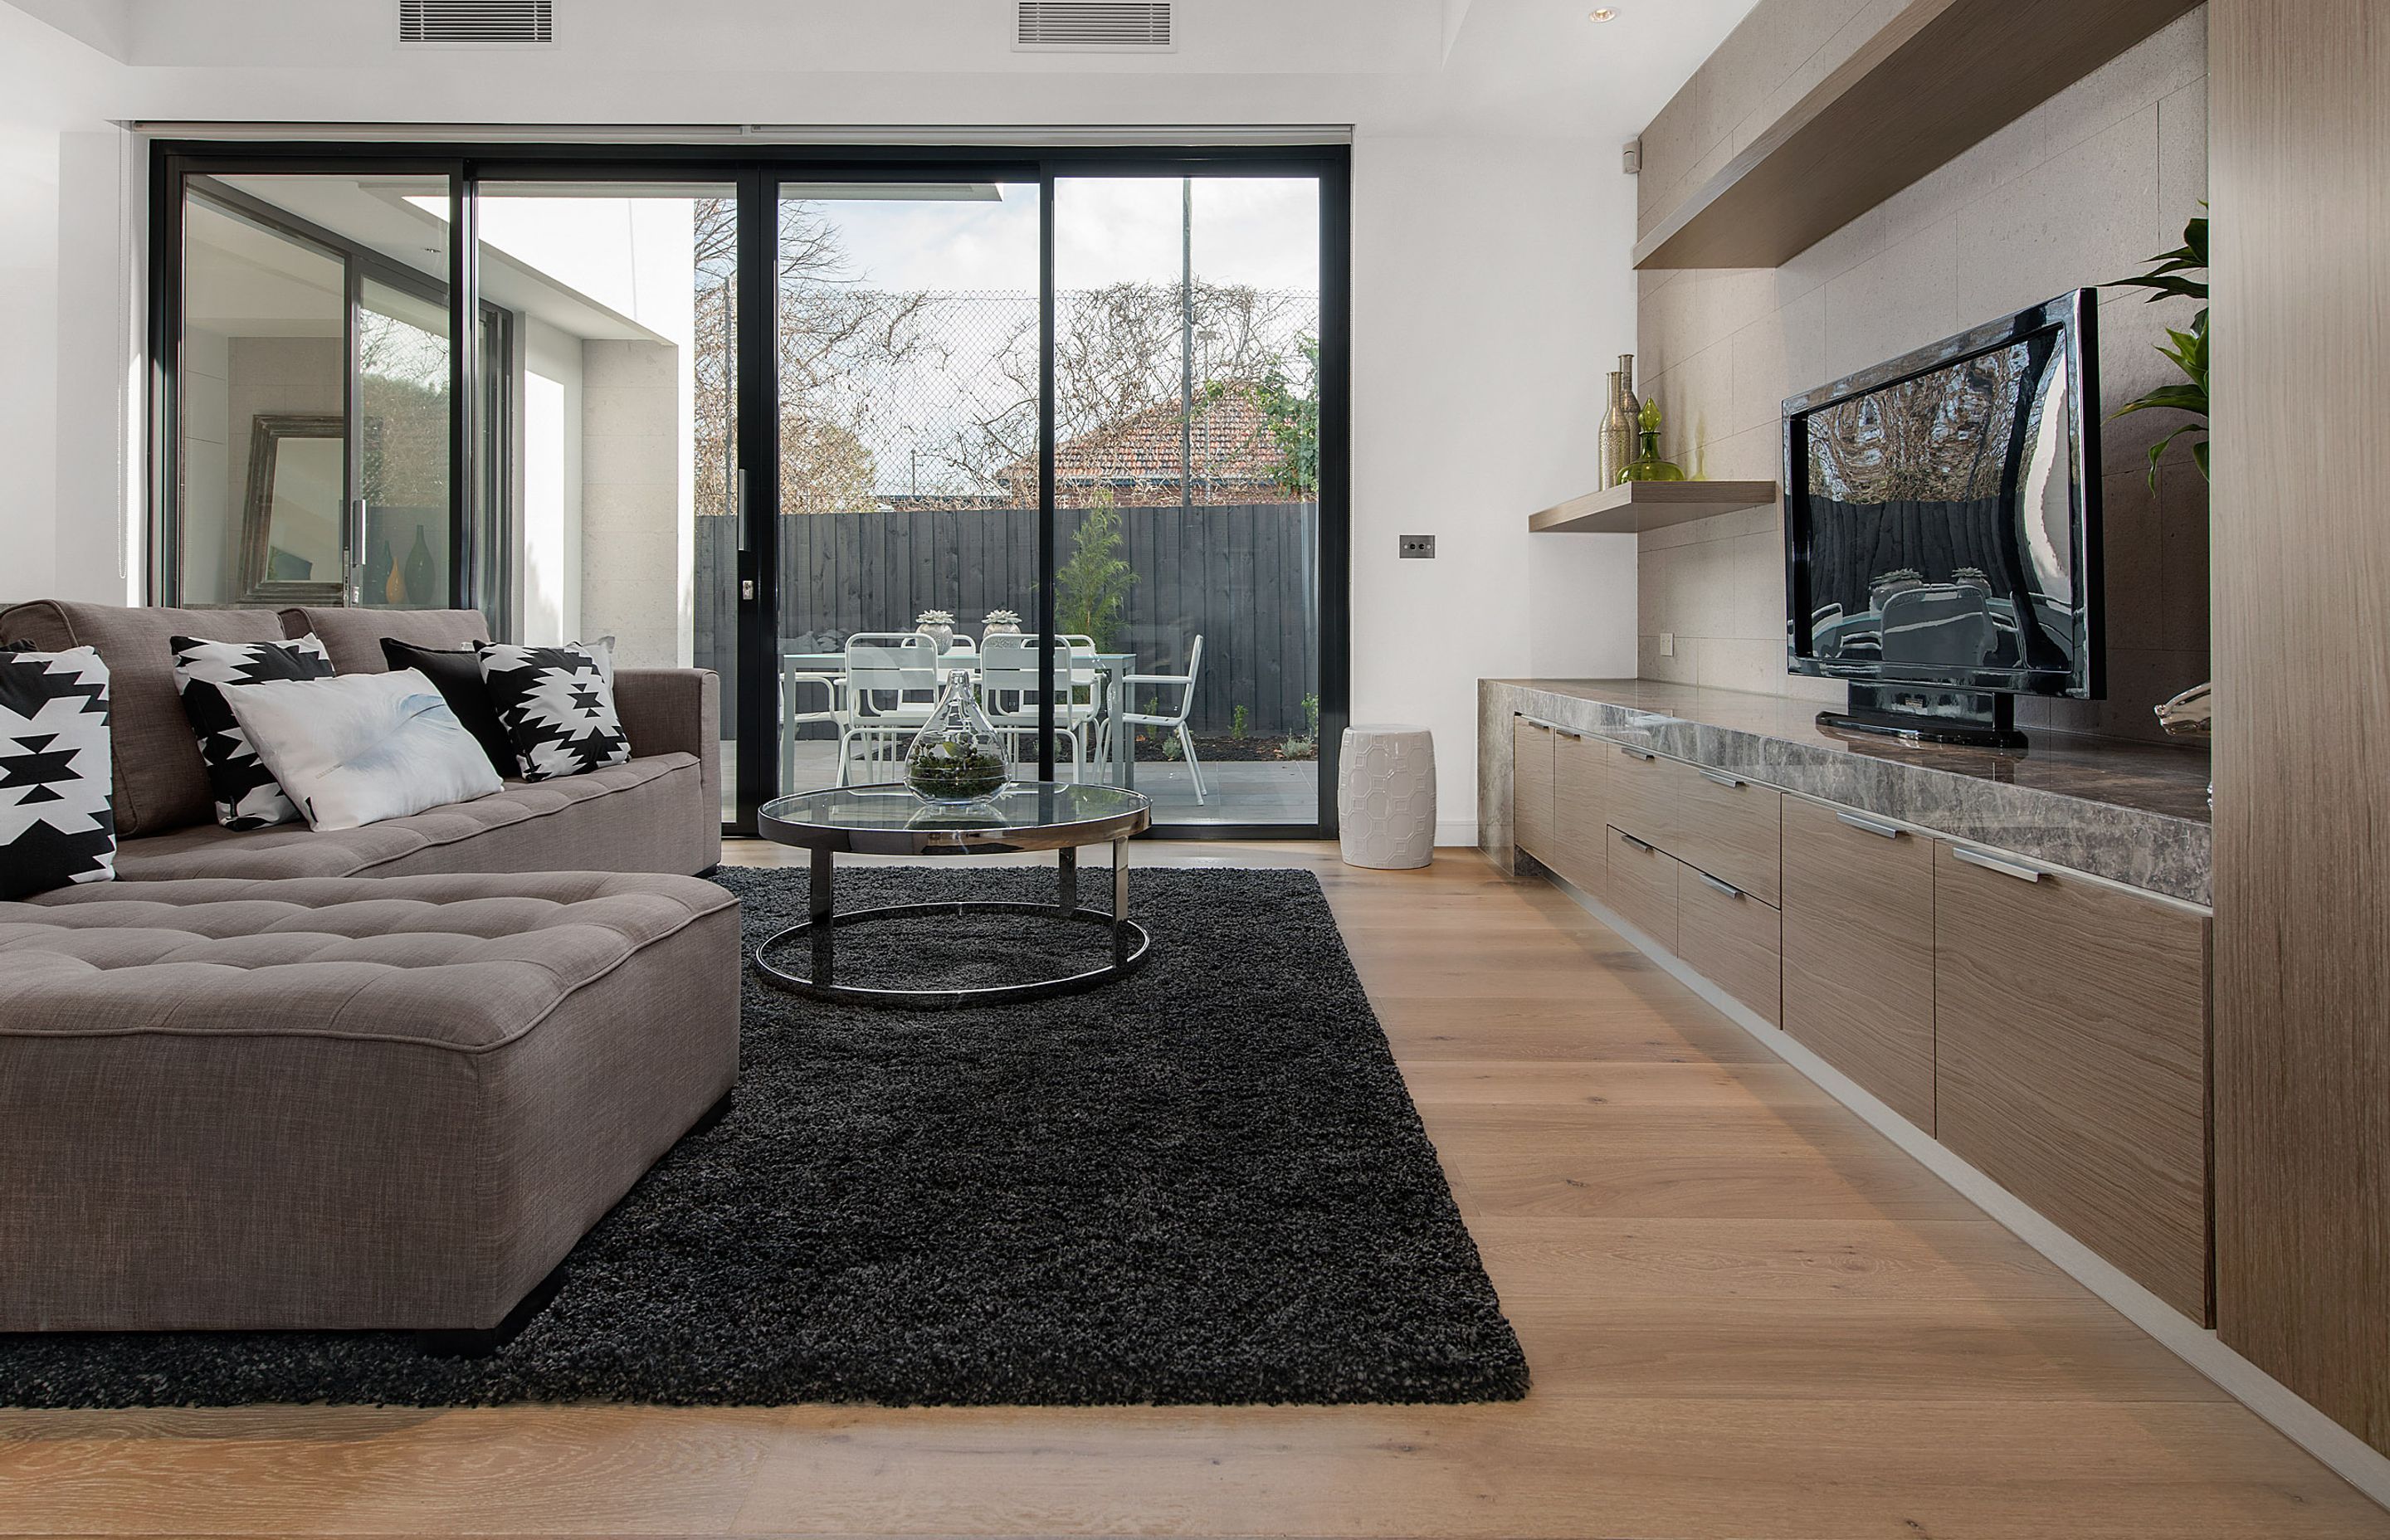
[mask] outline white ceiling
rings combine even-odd
[[[110,64],[106,114],[128,119],[204,121],[884,124],[1352,124],[1364,133],[1508,133],[1625,138],[1638,131],[1753,5],[1754,0],[1620,0],[1613,22],[1588,21],[1589,0],[1178,0],[1178,50],[1141,56],[1012,53],[1009,0],[558,0],[558,45],[538,49],[405,49],[395,44],[394,0],[0,0],[76,40]]]

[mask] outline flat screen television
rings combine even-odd
[[[1851,681],[1850,711],[1819,716],[1830,727],[2021,749],[2012,720],[2016,695],[2099,698],[2104,687],[2101,638],[2101,515],[2095,291],[2082,289],[1786,401],[1783,409],[1790,671]]]

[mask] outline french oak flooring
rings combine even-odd
[[[1073,1534],[1888,1537],[2390,1537],[2385,1514],[2082,1290],[1547,886],[1505,879],[1471,853],[1445,852],[1422,873],[1360,873],[1320,846],[1137,845],[1139,864],[1301,865],[1317,869],[1536,1378],[1523,1403],[1462,1407],[1012,1409],[516,1407],[442,1411],[324,1407],[0,1414],[0,1534]],[[777,849],[737,844],[730,858],[770,862]]]

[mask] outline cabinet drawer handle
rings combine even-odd
[[[2041,870],[1994,856],[1986,853],[1961,846],[1952,845],[1951,850],[1954,856],[1965,863],[2028,882],[2039,882],[2047,874]]]
[[[1723,771],[1701,766],[1699,773],[1703,778],[1728,789],[1741,789],[1748,783],[1742,779]]]
[[[1622,830],[1617,831],[1622,841],[1640,852],[1650,853],[1655,852],[1655,846]]]
[[[1657,758],[1656,753],[1622,744],[1617,746],[1621,753],[1632,758],[1650,763]]]
[[[1897,827],[1851,812],[1836,810],[1834,815],[1840,821],[1856,829],[1889,839],[1899,839],[1906,831]]]
[[[1520,721],[1532,727],[1547,731],[1553,730],[1553,725],[1541,719],[1521,713],[1519,717]]]
[[[1550,728],[1558,736],[1582,742],[1585,735],[1582,731],[1553,724]]]
[[[1695,869],[1694,874],[1703,884],[1731,898],[1741,899],[1747,896],[1744,892],[1707,873]]]

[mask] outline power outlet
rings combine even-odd
[[[1663,657],[1673,657],[1675,653],[1675,638],[1672,633],[1660,633],[1658,638],[1658,654]]]
[[[1435,555],[1435,536],[1432,534],[1415,534],[1399,536],[1399,558],[1433,559]]]

